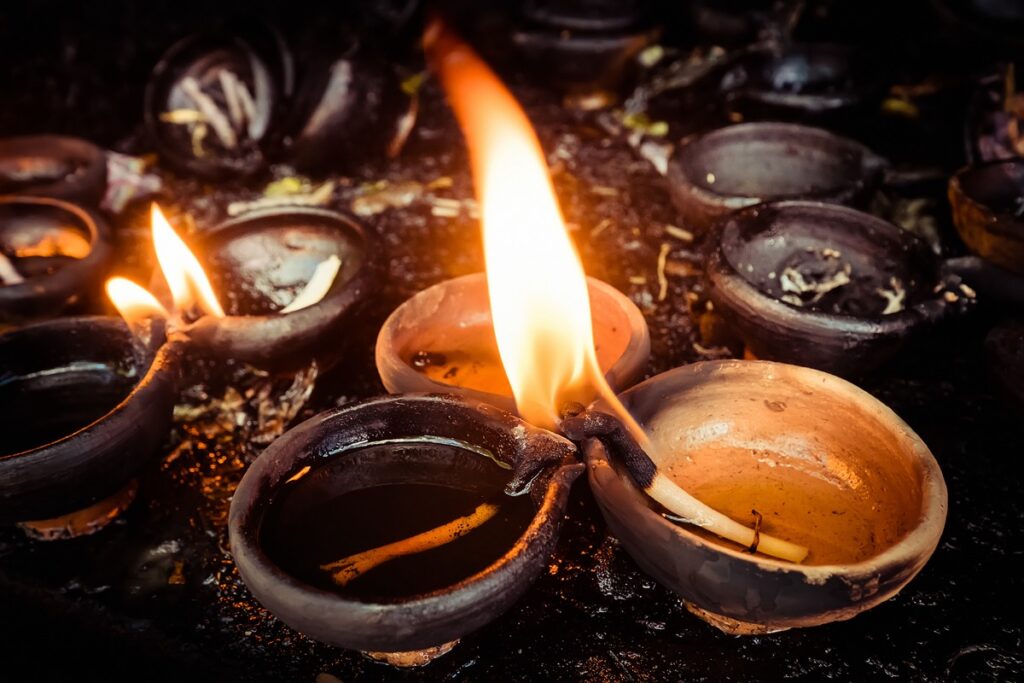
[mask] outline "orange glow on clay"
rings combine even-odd
[[[569,237],[553,189],[542,148],[525,113],[510,92],[475,52],[438,19],[428,26],[423,43],[433,70],[439,77],[466,139],[476,191],[481,208],[488,291],[499,354],[521,417],[533,424],[550,429],[557,428],[563,408],[569,401],[587,404],[600,395],[647,453],[654,455],[654,444],[615,396],[597,364],[588,291],[582,264]],[[807,549],[749,528],[700,502],[659,471],[644,491],[678,517],[743,546],[753,546],[765,554],[800,563],[806,557]]]
[[[220,318],[225,316],[209,281],[198,260],[172,228],[155,202],[151,210],[152,239],[158,262],[171,294],[173,307],[170,312],[148,291],[139,285],[123,277],[113,277],[106,282],[107,295],[123,318],[131,324],[150,317],[177,318],[194,306],[205,314]]]

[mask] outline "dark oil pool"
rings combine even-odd
[[[500,559],[516,542],[534,517],[535,509],[529,495],[511,497],[502,493],[509,471],[483,455],[454,445],[418,442],[411,444],[380,444],[336,456],[323,465],[285,484],[272,498],[261,527],[261,541],[266,554],[285,571],[312,586],[366,600],[398,599],[431,592],[458,583]],[[470,514],[486,502],[498,505],[497,513],[481,525],[450,542],[422,552],[401,556],[374,567],[341,587],[323,565],[423,533]]]

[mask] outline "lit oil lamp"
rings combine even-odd
[[[112,237],[105,221],[96,213],[73,204],[52,198],[21,196],[0,197],[0,322],[44,317],[57,314],[98,292],[113,255]]]
[[[172,328],[180,330],[198,352],[215,357],[245,361],[264,368],[287,369],[320,358],[330,360],[342,348],[343,336],[338,334],[362,308],[377,274],[372,238],[354,219],[331,211],[303,208],[254,212],[215,227],[200,238],[207,269],[175,232],[154,204],[152,215],[153,241],[163,278],[154,278],[154,289],[159,290],[165,282],[170,294],[170,308],[160,305],[160,316],[169,320]],[[223,307],[205,271],[211,272],[227,302]]]
[[[933,252],[910,233],[873,216],[846,207],[814,202],[788,201],[745,208],[720,222],[711,234],[706,273],[715,310],[737,331],[751,355],[762,359],[789,362],[845,375],[869,372],[894,355],[911,335],[966,309],[974,302],[975,291],[937,259]]]
[[[307,363],[314,357],[328,362],[344,351],[345,330],[360,315],[379,276],[376,238],[352,217],[336,212],[311,208],[251,212],[204,232],[197,241],[207,269],[224,301],[224,316],[203,316],[189,328],[190,339],[219,357],[242,360],[258,366],[279,368]]]
[[[836,125],[849,122],[854,116],[878,107],[886,91],[885,84],[879,78],[880,71],[877,64],[867,56],[847,46],[829,43],[785,44],[768,43],[741,51],[731,60],[720,81],[719,88],[723,92],[726,110],[747,120],[777,120]]]
[[[887,162],[859,143],[821,129],[802,125],[764,122],[733,125],[685,139],[668,165],[667,181],[672,200],[688,226],[701,231],[707,230],[715,220],[733,211],[763,202],[791,199],[808,199],[844,204],[860,205],[868,201],[882,180]]]
[[[283,621],[313,638],[347,648],[362,650],[397,665],[422,664],[450,649],[454,641],[497,617],[519,598],[548,563],[566,507],[569,488],[583,468],[574,458],[575,447],[568,441],[492,407],[454,396],[407,396],[376,399],[317,416],[284,434],[252,464],[233,496],[229,522],[232,553],[243,579],[258,600]]]
[[[0,399],[5,407],[1,419],[5,436],[0,454],[0,522],[18,522],[29,534],[42,539],[65,538],[95,532],[114,519],[134,499],[136,475],[153,462],[167,434],[174,402],[181,347],[176,342],[166,343],[162,322],[143,319],[150,312],[145,300],[136,303],[122,300],[124,314],[132,321],[133,331],[120,319],[104,317],[73,317],[33,324],[0,335]]]
[[[919,572],[938,545],[947,512],[947,492],[939,467],[921,439],[889,409],[862,390],[834,376],[806,368],[767,362],[717,361],[684,366],[649,379],[619,397],[644,430],[648,450],[659,472],[720,512],[755,525],[753,542],[731,542],[709,532],[698,517],[688,524],[641,492],[628,459],[637,446],[615,421],[616,430],[601,429],[613,408],[603,404],[586,417],[566,419],[562,427],[575,436],[595,435],[587,448],[589,482],[610,527],[641,568],[680,595],[691,612],[730,634],[759,634],[847,619],[892,597]],[[800,563],[782,561],[764,555],[764,533],[808,549]]]
[[[106,155],[102,149],[82,139],[55,135],[36,135],[0,139],[0,195],[25,195],[47,197],[97,207],[106,189],[107,175]]]

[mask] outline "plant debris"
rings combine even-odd
[[[783,294],[780,299],[790,304],[801,307],[817,303],[828,293],[851,282],[852,265],[841,260],[841,255],[837,250],[825,248],[820,252],[823,260],[803,263],[799,268],[791,266],[784,269],[779,276],[779,281]]]

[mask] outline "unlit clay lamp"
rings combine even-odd
[[[972,251],[998,266],[1019,274],[1024,274],[1024,158],[994,161],[962,169],[949,182],[949,195],[955,225],[961,238]]]
[[[651,439],[649,453],[659,471],[705,503],[737,520],[748,520],[759,534],[771,534],[809,550],[799,565],[762,555],[756,538],[749,548],[731,543],[692,524],[681,524],[640,490],[624,464],[635,445],[624,431],[595,433],[587,445],[588,479],[609,527],[642,569],[682,597],[690,611],[729,634],[760,634],[847,619],[896,595],[923,567],[939,543],[947,512],[947,491],[938,465],[922,440],[886,406],[848,382],[815,370],[770,362],[711,361],[678,368],[645,381],[618,397]],[[614,419],[593,419],[608,408],[599,403],[588,418],[562,424],[576,438],[586,437],[587,427]]]
[[[684,139],[668,164],[667,182],[672,201],[681,214],[687,227],[699,231],[705,231],[719,218],[733,211],[764,202],[791,199],[809,199],[834,203],[860,205],[869,200],[881,181],[887,162],[856,141],[838,136],[823,129],[795,124],[760,122],[734,125]]]
[[[742,51],[731,60],[719,84],[728,111],[741,115],[744,120],[777,120],[825,123],[846,123],[854,117],[879,105],[886,91],[879,66],[867,55],[847,46],[827,43],[783,44],[761,44]]]
[[[844,375],[866,373],[894,355],[910,336],[951,315],[965,311],[974,301],[974,292],[912,234],[878,218],[847,207],[815,202],[789,201],[752,206],[721,220],[710,236],[706,271],[711,301],[756,358],[800,364]]]
[[[570,486],[583,469],[570,442],[484,403],[458,397],[421,395],[378,398],[318,415],[287,432],[262,453],[245,474],[232,499],[228,524],[233,558],[246,585],[269,611],[296,630],[323,642],[364,652],[398,665],[420,665],[450,649],[458,639],[498,617],[519,598],[548,563],[566,507]]]
[[[52,198],[24,196],[0,196],[0,322],[46,317],[58,314],[99,290],[113,255],[112,235],[105,221],[96,213],[73,204]]]
[[[134,478],[153,461],[168,433],[175,396],[181,346],[165,341],[162,321],[137,323],[134,335],[123,321],[108,317],[74,317],[33,324],[0,335],[0,422],[4,436],[0,453],[0,522],[18,522],[31,535],[48,540],[91,533],[106,525],[131,502],[135,493]]]

